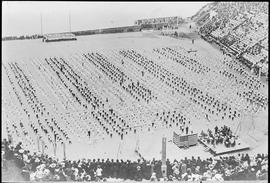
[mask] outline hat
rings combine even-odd
[[[24,151],[25,150],[21,149],[20,148],[19,153],[24,153]]]

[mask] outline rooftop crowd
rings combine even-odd
[[[84,159],[76,161],[66,160],[59,160],[56,158],[37,152],[33,153],[22,148],[22,144],[21,142],[13,146],[10,141],[4,139],[2,142],[2,170],[7,172],[9,167],[5,166],[7,161],[14,161],[16,165],[21,169],[21,173],[25,180],[38,181],[103,181],[115,179],[142,181],[143,179],[152,181],[163,180],[161,169],[161,160],[151,160],[139,159],[135,161],[126,160],[128,161],[109,159]],[[200,157],[194,158],[195,157],[171,161],[168,158],[166,162],[167,168],[167,177],[164,179],[169,181],[176,180],[194,181],[205,180],[213,180],[217,181],[230,180],[268,180],[268,154],[257,154],[256,156],[252,157],[247,154],[237,154],[239,155],[201,159]]]

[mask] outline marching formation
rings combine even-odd
[[[200,119],[205,118],[209,121],[214,120],[229,121],[237,123],[241,118],[242,111],[250,111],[254,113],[267,109],[267,96],[262,92],[265,86],[255,77],[243,69],[230,58],[225,56],[218,61],[201,55],[191,53],[179,46],[155,48],[149,50],[131,49],[109,50],[98,52],[78,53],[68,57],[54,57],[32,60],[26,63],[20,62],[9,62],[3,65],[10,87],[7,91],[12,94],[3,101],[9,110],[6,114],[9,119],[14,117],[12,112],[17,109],[22,115],[13,120],[7,121],[7,131],[17,141],[22,137],[26,146],[33,148],[37,147],[37,137],[48,148],[56,143],[63,144],[71,144],[76,141],[89,143],[89,139],[100,139],[116,137],[122,139],[129,133],[136,133],[139,128],[146,131],[158,128],[177,128],[183,131],[195,131],[190,128],[195,118]],[[15,103],[19,103],[19,110]],[[22,129],[22,133],[16,132]],[[28,123],[22,122],[27,119]]]

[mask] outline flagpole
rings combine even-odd
[[[41,27],[41,34],[43,37],[43,26],[42,17],[42,13],[40,13],[40,17]]]
[[[69,10],[69,32],[71,32],[71,15]]]

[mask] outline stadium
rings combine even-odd
[[[207,4],[192,17],[185,19],[178,17],[169,17],[137,20],[134,26],[121,27],[106,29],[48,34],[31,39],[2,41],[2,181],[105,181],[109,182],[126,181],[198,181],[235,181],[266,182],[268,178],[268,2],[217,2]]]

